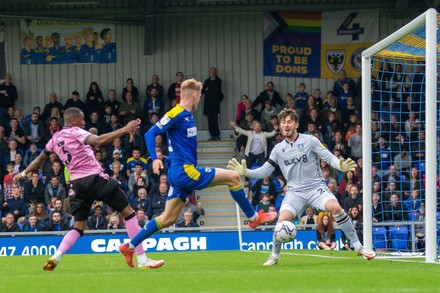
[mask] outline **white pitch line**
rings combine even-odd
[[[357,258],[348,257],[332,256],[321,255],[313,254],[303,254],[287,252],[282,252],[283,255],[301,256],[312,257],[320,258],[333,259],[355,260],[357,260]],[[417,263],[425,263],[416,260],[400,259],[396,257],[383,257],[379,256],[374,259],[375,260],[385,260],[398,262]],[[245,252],[254,252],[268,254],[271,252],[260,251],[248,250],[242,250]],[[419,257],[416,258],[419,259]],[[438,264],[440,263],[435,263]]]
[[[324,255],[308,254],[303,254],[287,252],[282,252],[283,255],[301,256],[312,257],[320,258],[335,259],[354,259],[350,257],[328,256]],[[254,252],[263,253],[267,254],[269,252],[259,251],[247,250],[249,251],[242,250],[245,252]]]

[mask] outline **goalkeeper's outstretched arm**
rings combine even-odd
[[[259,179],[271,175],[275,168],[270,162],[270,159],[266,162],[259,168],[252,170],[248,169],[246,163],[247,162],[243,159],[241,162],[241,164],[234,158],[228,162],[227,168],[236,172],[240,175],[243,176],[250,178],[255,178]]]

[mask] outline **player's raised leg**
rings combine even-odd
[[[334,217],[337,223],[350,241],[352,243],[355,250],[358,254],[363,256],[366,260],[371,260],[375,258],[376,254],[374,251],[364,248],[358,238],[355,230],[353,225],[345,211],[341,207],[336,199],[330,199],[325,204],[325,210],[331,213]]]
[[[230,170],[219,168],[215,168],[215,176],[209,185],[209,187],[220,185],[227,185],[232,196],[246,216],[249,220],[249,225],[251,228],[255,228],[263,224],[273,222],[277,216],[277,212],[263,213],[256,213],[245,193],[242,182],[240,176],[237,172]]]

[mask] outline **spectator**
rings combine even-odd
[[[163,174],[159,177],[159,181],[151,184],[151,181],[149,186],[150,188],[149,193],[152,197],[152,195],[159,192],[159,185],[163,183],[167,184],[168,186],[168,179],[167,174]]]
[[[152,89],[156,89],[157,93],[157,96],[163,100],[164,96],[164,90],[163,86],[159,84],[159,77],[157,74],[153,74],[151,78],[151,84],[147,86],[146,91],[146,95],[147,97],[151,95]]]
[[[6,215],[9,213],[13,214],[15,223],[16,222],[21,223],[24,221],[27,211],[27,206],[20,191],[20,187],[14,187],[12,193],[12,198],[7,200],[3,205],[4,212]]]
[[[51,177],[50,183],[46,186],[44,194],[45,198],[45,202],[48,207],[51,203],[51,198],[55,196],[59,199],[63,201],[66,198],[67,194],[65,187],[61,184],[59,178],[56,176],[52,176],[54,177]]]
[[[333,88],[333,92],[336,97],[340,97],[343,93],[344,92],[343,85],[347,83],[348,87],[352,93],[353,94],[353,98],[357,98],[358,96],[358,90],[356,84],[352,78],[347,77],[346,72],[345,70],[341,70],[339,73],[339,77],[335,80]]]
[[[23,158],[21,153],[16,153],[15,156],[13,163],[14,164],[13,171],[14,174],[20,173],[27,168],[26,167],[22,162]]]
[[[249,97],[246,95],[242,95],[241,98],[240,102],[237,105],[236,119],[237,124],[239,124],[239,122],[240,116],[242,111],[245,111],[245,100],[249,100]],[[251,106],[251,103],[250,104]]]
[[[138,184],[138,180],[139,178],[143,178],[145,186],[146,188],[148,184],[147,177],[144,171],[143,166],[139,161],[136,165],[135,170],[134,172],[130,174],[128,182],[128,189],[130,193],[130,194],[134,194],[134,186]]]
[[[137,87],[135,86],[132,78],[128,78],[126,81],[126,87],[124,87],[123,91],[121,96],[125,103],[127,100],[127,93],[131,93],[130,94],[132,98],[132,101],[137,103],[139,94]]]
[[[248,137],[245,149],[245,154],[247,157],[247,166],[252,167],[253,163],[257,161],[261,166],[263,165],[267,156],[267,139],[273,137],[277,134],[278,129],[278,125],[274,126],[275,129],[271,132],[266,132],[261,130],[261,124],[259,121],[255,120],[252,122],[253,130],[245,130],[237,126],[235,122],[231,120],[230,125],[234,127],[235,131]]]
[[[176,82],[170,85],[167,94],[169,105],[171,105],[173,100],[175,100],[178,104],[180,101],[181,85],[184,79],[184,74],[181,72],[177,72],[176,75]]]
[[[356,185],[352,185],[348,191],[349,191],[349,197],[345,198],[344,203],[344,210],[348,213],[352,207],[356,207],[361,213],[362,209],[362,204],[363,206],[362,198],[359,194],[358,188]]]
[[[120,161],[124,161],[124,166],[125,164],[126,159],[127,161],[128,156],[126,151],[122,144],[122,140],[120,138],[116,138],[118,139],[115,139],[110,147],[109,147],[107,152],[111,154],[113,154],[115,150],[119,151],[120,155]],[[123,169],[122,167],[121,170]]]
[[[39,230],[43,230],[44,227],[49,220],[49,215],[48,217],[47,211],[45,207],[44,203],[38,203],[35,205],[35,209],[32,214],[33,215],[35,215],[37,219],[37,225],[39,229]]]
[[[146,174],[146,170],[148,170],[148,166],[147,161],[144,157],[141,157],[141,153],[139,149],[133,149],[131,153],[132,153],[132,157],[128,158],[126,164],[126,169],[127,177],[130,177],[130,174],[136,170],[136,166],[140,164],[141,165],[143,170],[145,170],[143,174]]]
[[[45,183],[46,185],[50,183],[50,178],[54,177],[54,176],[58,177],[59,180],[61,184],[65,187],[66,187],[66,181],[64,173],[64,169],[61,162],[59,160],[55,160],[52,164],[51,168],[50,169],[47,173],[43,174],[46,176],[46,180]]]
[[[46,127],[46,134],[45,136],[47,141],[51,139],[54,133],[61,131],[61,127],[62,128],[58,121],[58,118],[56,117],[52,117],[50,118],[50,122]]]
[[[0,109],[2,109],[0,113],[0,117],[2,117],[3,118],[6,111],[9,107],[13,107],[18,97],[17,90],[17,89],[13,83],[12,85],[12,77],[9,73],[4,76],[3,82],[4,81],[0,86]],[[4,126],[4,124],[1,125]]]
[[[151,219],[155,218],[161,214],[164,210],[165,209],[165,205],[168,193],[168,185],[162,182],[159,186],[159,192],[153,195],[152,198],[151,202],[152,212],[152,216],[149,218]]]
[[[169,173],[168,172],[168,162],[167,157],[162,154],[162,152],[159,147],[156,147],[156,153],[157,159],[161,160],[164,167],[159,170],[159,174],[157,174],[153,171],[152,167],[153,163],[153,161],[150,156],[147,161],[148,163],[148,168],[149,168],[147,173],[148,175],[149,186],[155,185],[158,184],[161,175]]]
[[[89,113],[97,112],[100,116],[101,115],[103,114],[104,102],[104,98],[102,92],[99,87],[98,83],[93,81],[90,85],[88,91],[86,95],[86,105],[89,110]]]
[[[263,194],[267,194],[269,197],[270,203],[275,204],[276,200],[276,188],[275,184],[272,180],[271,181],[269,176],[257,180],[251,187],[249,191],[249,199],[254,207],[258,206],[262,198]]]
[[[8,213],[5,218],[5,221],[1,223],[0,228],[0,232],[19,232],[21,231],[19,226],[14,222],[14,216],[12,213]]]
[[[357,186],[359,183],[356,174],[355,175],[354,171],[349,171],[345,173],[345,174],[339,185],[339,190],[338,190],[340,194],[344,193],[346,191],[348,184],[353,184]]]
[[[44,147],[45,139],[45,126],[43,122],[39,119],[39,117],[38,113],[32,113],[30,119],[30,121],[26,122],[24,130],[25,130],[25,133],[27,144],[33,144],[31,143],[37,144],[38,148],[42,148]]]
[[[268,213],[269,207],[271,203],[270,204],[269,194],[265,193],[262,193],[260,202],[258,204],[258,211],[262,210],[266,213]]]
[[[402,202],[400,199],[399,195],[397,193],[393,193],[390,199],[390,203],[385,206],[385,220],[395,222],[408,220],[408,211],[406,207]]]
[[[305,93],[306,87],[307,86],[303,83],[300,83],[298,87],[298,92],[294,95],[295,105],[296,105],[295,108],[296,109],[300,112],[302,112],[303,108],[306,106],[306,102],[309,95],[306,91]]]
[[[125,95],[124,101],[122,103],[118,111],[118,114],[121,120],[121,122],[125,124],[142,116],[142,110],[138,102],[135,101],[133,97],[131,92],[127,92]]]
[[[23,232],[35,232],[39,231],[39,228],[37,224],[37,219],[35,215],[30,215],[27,222],[24,224],[23,228]]]
[[[318,217],[315,213],[314,209],[310,207],[306,209],[306,215],[302,216],[299,222],[299,225],[316,225],[318,222]],[[311,230],[313,228],[311,227],[302,227],[297,229]]]
[[[153,113],[157,113],[160,119],[164,115],[165,107],[165,106],[164,102],[162,98],[158,96],[157,88],[153,88],[150,95],[147,95],[147,98],[144,103],[143,107],[142,116],[144,120],[150,120]]]
[[[322,113],[323,110],[323,106],[324,102],[321,96],[321,91],[318,87],[317,90],[316,88],[313,95],[315,102],[315,107],[318,109],[319,113]]]
[[[264,110],[266,101],[270,101],[273,107],[274,107],[278,110],[279,110],[283,107],[284,103],[279,93],[275,90],[274,89],[274,82],[270,81],[266,83],[266,88],[264,91],[260,92],[259,96],[256,98],[252,105],[252,109],[254,109],[259,108],[260,112]]]
[[[4,185],[4,201],[6,201],[13,198],[13,192],[14,188],[19,188],[20,192],[20,198],[23,198],[24,193],[24,189],[20,184],[13,181],[12,181],[7,184]]]
[[[328,166],[326,166],[322,168],[322,172],[324,179],[326,181],[327,187],[331,182],[337,189],[337,180],[332,177],[331,176],[331,167],[327,165]]]
[[[106,102],[104,103],[104,107],[109,106],[111,107],[111,114],[114,115],[118,115],[118,112],[121,105],[121,102],[116,99],[116,91],[112,89],[108,91],[108,98]]]
[[[50,219],[43,228],[44,231],[68,231],[69,229],[68,223],[63,221],[62,222],[62,218],[60,212],[56,211],[55,211],[51,214],[51,218]]]
[[[136,215],[138,222],[139,225],[142,229],[148,221],[150,219],[146,216],[145,211],[141,208],[140,208],[136,211]]]
[[[376,192],[374,192],[372,198],[373,205],[372,206],[372,211],[373,215],[372,218],[372,222],[375,223],[382,222],[383,220],[383,205],[381,201],[380,194]]]
[[[261,113],[260,117],[260,121],[262,125],[264,130],[269,132],[274,130],[272,119],[275,117],[276,118],[277,118],[278,112],[273,106],[271,102],[268,99],[265,103],[265,106]]]
[[[219,124],[220,104],[224,97],[222,90],[222,81],[217,75],[217,68],[211,67],[209,70],[209,78],[207,78],[203,84],[202,93],[205,97],[203,111],[204,116],[205,114],[208,121],[208,125],[210,137],[209,140],[220,140],[220,128]]]
[[[14,175],[14,164],[13,162],[9,162],[6,166],[6,173],[4,177],[3,178],[3,184],[6,188],[6,186],[12,184],[13,177],[16,173]]]
[[[124,228],[121,224],[120,226],[119,218],[117,214],[118,213],[113,213],[115,214],[110,215],[107,227],[107,229],[124,229]]]
[[[407,210],[410,212],[414,213],[418,213],[421,207],[422,202],[421,202],[419,190],[412,190],[411,193],[411,197],[407,197],[409,198],[404,202]]]
[[[239,117],[236,121],[236,124],[242,128],[246,129],[249,128],[250,124],[253,120],[254,119],[259,119],[259,112],[252,108],[252,101],[249,99],[246,99],[242,100],[245,108],[239,113]],[[252,117],[252,119],[246,118],[248,117]],[[247,115],[252,115],[250,116]]]
[[[351,135],[349,139],[348,140],[348,145],[350,148],[350,157],[355,161],[357,161],[361,156],[362,158],[362,127],[361,123],[356,123],[355,129],[355,133]]]
[[[199,227],[199,226],[193,219],[193,213],[190,211],[192,210],[186,210],[184,213],[184,217],[183,221],[179,222],[176,223],[176,227],[180,228],[191,227]]]
[[[146,188],[139,188],[136,194],[134,194],[133,198],[130,202],[131,205],[134,210],[143,209],[148,217],[150,218],[152,214],[152,209],[150,199],[147,198],[147,192]]]
[[[17,147],[22,150],[25,150],[26,139],[24,130],[23,129],[19,124],[17,118],[12,118],[10,122],[10,127],[6,128],[4,135],[4,138],[8,141],[14,140],[17,141]]]
[[[94,209],[94,213],[93,215],[89,217],[88,224],[89,229],[92,230],[103,230],[107,228],[107,223],[106,218],[103,214],[102,207],[101,205],[95,205]]]
[[[123,144],[128,153],[132,153],[136,150],[140,150],[140,154],[145,155],[146,151],[146,147],[144,138],[133,129],[128,134],[123,137]]]
[[[89,113],[86,105],[83,101],[80,100],[80,95],[78,91],[73,91],[71,95],[71,98],[67,100],[64,106],[64,110],[71,107],[75,107],[80,109],[84,114],[86,120],[86,122],[89,116],[88,113]]]
[[[190,210],[192,213],[193,220],[196,221],[201,217],[199,216],[205,215],[205,211],[203,207],[201,202],[197,202],[197,204],[195,204],[195,199],[193,202],[191,199],[193,195],[195,198],[195,194],[192,195],[188,196],[180,213],[176,222],[176,223],[180,223],[184,218],[184,212],[188,210]]]
[[[327,250],[334,250],[336,247],[335,235],[332,218],[331,219],[329,214],[325,213],[318,221],[318,224],[316,228],[317,240],[318,246],[320,249]]]
[[[32,176],[30,181],[25,183],[24,188],[24,200],[27,204],[41,202],[45,202],[44,192],[45,190],[45,185],[40,181],[38,172],[35,171],[31,173],[31,177]]]
[[[31,143],[29,149],[26,151],[25,156],[23,162],[24,165],[27,166],[42,152],[40,151],[35,143]]]
[[[121,168],[124,166],[118,162],[113,162],[112,164],[112,168],[111,177],[112,177],[118,181],[121,189],[122,189],[125,191],[127,188],[127,182],[124,174],[121,170]]]
[[[57,95],[56,93],[52,93],[49,95],[50,101],[45,106],[42,114],[41,115],[41,120],[44,121],[50,118],[51,117],[52,109],[57,107],[61,115],[63,112],[63,106],[57,99]]]

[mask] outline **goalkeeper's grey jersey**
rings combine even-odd
[[[288,189],[296,191],[307,190],[325,184],[325,181],[322,174],[320,166],[320,158],[327,162],[333,167],[337,167],[339,162],[338,158],[331,153],[317,138],[311,135],[300,134],[295,141],[291,143],[285,140],[277,144],[272,151],[268,160],[265,164],[270,163],[274,168],[277,164],[280,168],[282,173],[287,181]]]

